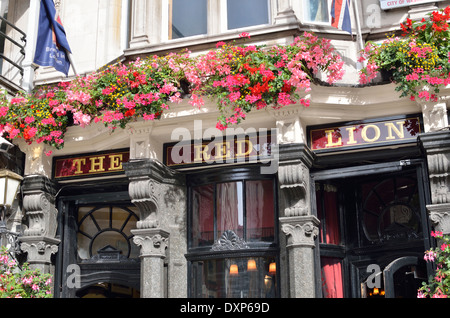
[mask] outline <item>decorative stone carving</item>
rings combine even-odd
[[[133,238],[133,242],[137,245],[141,247],[141,257],[155,256],[160,257],[165,257],[165,252],[168,246],[169,238],[168,240],[169,233],[166,232],[160,229],[150,229],[148,230],[132,230],[131,232],[135,235]]]
[[[230,230],[226,230],[222,235],[213,245],[211,249],[211,250],[215,251],[236,250],[245,249],[249,248],[246,242],[237,235],[234,231]]]
[[[140,219],[136,225],[138,229],[155,228],[159,226],[158,213],[157,199],[158,195],[157,193],[159,188],[157,183],[149,179],[145,178],[141,180],[137,180],[130,182],[129,187],[129,194],[132,199],[132,203],[138,207],[140,212]]]
[[[448,127],[447,111],[447,107],[445,101],[439,101],[437,102],[421,102],[419,103],[422,109],[424,125],[425,132],[431,132],[440,130],[440,129]]]
[[[24,231],[24,236],[40,236],[53,237],[56,235],[57,221],[57,210],[54,204],[55,186],[50,180],[43,176],[31,176],[25,178],[23,182],[23,191],[24,195],[23,202],[23,206],[28,222],[28,226]]]
[[[284,204],[284,216],[300,216],[309,214],[308,203],[308,189],[309,171],[303,163],[296,164],[280,165],[279,168],[278,175],[281,193],[281,198]]]
[[[182,175],[173,170],[168,168],[158,161],[153,159],[140,159],[138,160],[132,160],[123,164],[126,174],[130,178],[129,189],[129,193],[132,203],[136,205],[140,211],[140,221],[137,222],[137,229],[143,229],[156,228],[160,226],[160,205],[159,201],[163,199],[164,195],[161,191],[163,183],[172,185],[175,187],[184,183],[184,179]]]
[[[445,204],[428,205],[427,208],[429,212],[429,216],[435,230],[443,232],[445,234],[450,234],[450,204],[448,203],[446,204]]]
[[[58,249],[59,240],[52,238],[40,236],[29,236],[25,237],[19,237],[21,244],[20,246],[22,251],[27,253],[27,261],[30,265],[31,268],[38,268],[44,273],[50,272],[51,259],[51,255],[56,253]]]
[[[432,197],[432,203],[435,204],[450,203],[450,130],[436,132],[423,134],[419,136],[419,140],[427,154],[428,168],[430,181],[430,185]]]
[[[287,247],[299,246],[303,246],[314,247],[314,240],[319,232],[318,226],[319,220],[313,216],[308,216],[304,217],[300,217],[280,218],[280,222],[282,222],[282,231],[287,235],[288,239],[287,243]]]

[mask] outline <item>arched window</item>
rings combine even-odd
[[[78,256],[81,260],[85,260],[100,257],[112,257],[113,251],[117,251],[117,257],[128,258],[137,258],[139,254],[139,249],[131,242],[132,235],[130,230],[136,227],[138,217],[135,211],[136,207],[115,205],[102,205],[98,206],[82,206],[78,207],[78,230],[77,234],[78,250]]]

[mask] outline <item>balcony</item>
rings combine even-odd
[[[22,90],[21,84],[24,74],[24,68],[22,67],[22,63],[25,58],[26,33],[11,23],[4,17],[0,16],[0,86],[8,91],[8,93],[15,95],[17,91]]]

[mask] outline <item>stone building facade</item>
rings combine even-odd
[[[358,52],[363,41],[384,39],[386,32],[395,31],[406,17],[416,18],[449,5],[450,1],[421,1],[409,6],[383,8],[385,0],[354,1],[352,20],[355,31],[353,35],[330,27],[329,0],[249,0],[256,9],[244,22],[239,1],[201,0],[191,3],[198,15],[185,19],[191,12],[184,1],[164,0],[55,1],[73,51],[72,58],[78,74],[88,74],[109,63],[186,49],[200,55],[220,41],[239,40],[239,33],[249,32],[251,44],[288,44],[305,30],[331,39],[334,47],[344,57],[346,74],[338,84],[330,85],[314,84],[309,94],[310,106],[291,105],[278,110],[264,110],[252,113],[239,127],[258,134],[253,144],[260,147],[272,145],[273,160],[180,166],[171,164],[169,151],[179,140],[174,133],[179,128],[193,140],[205,139],[208,127],[215,127],[218,112],[212,100],[200,112],[186,102],[172,105],[158,122],[138,121],[112,133],[100,124],[69,127],[64,148],[46,157],[47,145],[16,143],[24,157],[22,184],[17,212],[22,214],[23,232],[19,239],[22,252],[31,265],[55,275],[55,297],[182,297],[271,297],[296,298],[347,297],[351,298],[376,296],[374,289],[383,290],[385,297],[411,297],[417,285],[432,269],[423,262],[423,252],[434,244],[429,232],[434,229],[450,234],[450,136],[448,120],[448,89],[442,90],[439,101],[424,103],[399,98],[393,84],[381,81],[364,87],[358,84]],[[13,90],[69,80],[53,69],[38,67],[30,62],[28,45],[23,60],[24,76],[2,69]],[[9,0],[7,19],[26,32],[32,48],[38,9],[32,0]],[[331,149],[322,149],[320,142],[333,142],[327,132],[336,129],[352,132],[356,124],[366,134],[363,140]],[[69,161],[81,165],[90,164],[90,170],[76,175],[62,175],[58,164]],[[17,59],[17,48],[5,46],[5,52]],[[110,171],[94,174],[95,169],[107,163]],[[237,219],[226,214],[236,204]],[[410,135],[398,132],[408,122]],[[277,168],[266,174],[263,170],[274,163]],[[256,260],[257,271],[249,268],[251,260]],[[373,275],[383,278],[373,285]],[[370,133],[384,130],[381,137]],[[363,38],[355,37],[359,27]],[[253,208],[260,213],[252,219]],[[238,272],[231,272],[236,264]]]

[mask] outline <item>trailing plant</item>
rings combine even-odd
[[[440,246],[436,248],[433,248],[425,252],[424,259],[428,262],[434,263],[436,267],[435,270],[434,275],[430,276],[428,282],[423,282],[423,286],[419,288],[417,298],[448,298],[450,295],[450,238],[449,236],[437,231],[436,232],[432,231],[431,235],[440,240]]]
[[[189,96],[189,102],[192,106],[201,108],[205,105],[204,98],[210,98],[216,101],[220,113],[216,127],[222,129],[242,121],[250,111],[270,107],[279,108],[289,104],[298,103],[306,107],[310,104],[303,94],[309,91],[314,74],[320,71],[326,75],[329,83],[333,83],[343,77],[343,63],[339,55],[335,53],[330,41],[306,32],[289,45],[268,47],[219,42],[215,48],[202,55],[192,57],[189,51],[168,54],[164,56],[152,56],[127,63],[118,62],[86,76],[80,76],[69,82],[62,82],[57,85],[40,88],[28,95],[22,92],[9,101],[4,95],[0,102],[0,130],[3,136],[11,140],[22,139],[29,143],[35,142],[39,143],[43,142],[61,150],[64,144],[64,136],[68,126],[73,123],[82,127],[100,122],[113,130],[118,127],[125,128],[128,123],[137,119],[152,120],[160,119],[164,111],[168,109],[170,104],[181,102],[184,96]],[[241,38],[251,37],[246,33],[241,33]]]
[[[360,71],[360,84],[368,84],[382,70],[390,72],[391,79],[396,85],[396,90],[402,93],[399,97],[410,97],[413,101],[416,97],[428,101],[436,101],[441,87],[450,84],[450,32],[449,28],[450,14],[450,6],[438,11],[434,11],[419,21],[414,21],[408,18],[400,25],[403,32],[402,37],[390,36],[380,44],[368,42],[361,53],[360,62],[365,62],[366,66]]]

